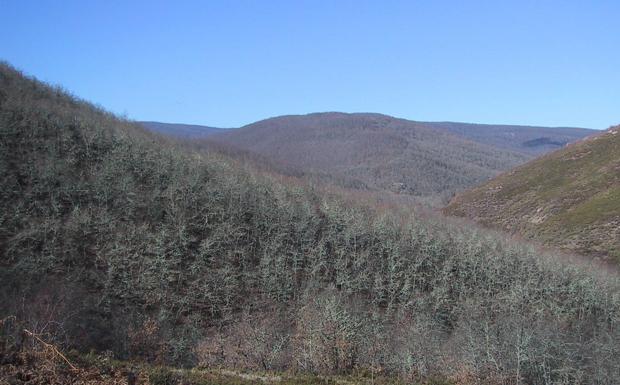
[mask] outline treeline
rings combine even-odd
[[[26,78],[6,64],[0,67],[0,254],[0,318],[14,314],[28,329],[65,348],[109,350],[117,357],[178,364],[331,373],[366,371],[412,379],[441,374],[465,383],[610,384],[620,383],[620,293],[617,279],[554,262],[523,246],[506,243],[488,234],[417,217],[415,213],[382,211],[324,193],[310,183],[283,183],[221,154],[193,152],[165,141],[57,89]]]

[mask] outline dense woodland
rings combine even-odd
[[[616,277],[571,264],[485,231],[418,214],[408,206],[379,206],[346,198],[302,178],[280,177],[254,168],[251,164],[214,151],[199,151],[161,138],[55,88],[25,77],[6,64],[0,66],[0,258],[0,318],[15,316],[18,323],[65,350],[108,352],[116,358],[178,365],[260,370],[291,370],[303,373],[340,374],[363,371],[414,381],[439,375],[459,384],[620,384],[620,284]],[[17,347],[19,336],[9,330],[2,333],[2,352]]]

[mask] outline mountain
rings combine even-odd
[[[597,132],[596,130],[570,127],[545,127],[533,126],[499,125],[476,124],[452,122],[420,122],[426,126],[450,132],[478,143],[509,150],[532,156],[537,156],[552,151]]]
[[[172,123],[166,123],[150,121],[141,121],[140,124],[151,131],[177,138],[190,139],[197,139],[204,138],[210,135],[223,131],[224,129],[199,125],[195,125]]]
[[[482,182],[497,174],[536,156],[556,149],[595,132],[589,129],[475,124],[452,122],[416,122],[375,114],[316,113],[302,116],[282,116],[254,123],[239,129],[219,129],[211,127],[151,122],[140,122],[149,129],[173,137],[189,139],[202,139],[207,137],[220,144],[217,151],[242,151],[248,156],[258,157],[278,169],[294,170],[295,174],[313,175],[318,179],[346,187],[386,190],[426,197],[435,196],[448,197],[455,192]],[[228,145],[227,150],[221,144]]]
[[[282,385],[325,382],[326,375],[336,375],[352,383],[419,384],[579,383],[620,384],[620,284],[605,275],[554,259],[525,245],[502,239],[470,225],[461,227],[439,218],[427,218],[406,206],[389,206],[358,199],[355,194],[329,192],[307,180],[262,173],[249,161],[213,151],[204,152],[150,133],[139,124],[122,119],[62,91],[22,75],[8,65],[0,64],[0,345],[0,382],[15,383],[80,382],[135,383],[118,370],[119,363],[141,371],[145,362],[157,367],[138,376],[139,384],[222,383],[215,373],[244,372],[245,382],[226,374],[230,384],[256,383],[266,375],[300,376]],[[96,373],[95,365],[107,367]]]
[[[571,251],[586,255],[620,262],[620,139],[619,126],[592,136],[537,159],[502,175],[481,186],[458,195],[444,210],[447,214],[471,218],[485,225],[495,227]]]
[[[483,182],[503,171],[525,162],[530,156],[510,150],[496,148],[471,141],[444,130],[440,130],[415,122],[379,114],[360,113],[352,114],[332,112],[301,115],[282,116],[261,121],[230,131],[211,136],[209,140],[244,149],[278,161],[308,170],[322,172],[348,179],[357,180],[374,189],[389,190],[421,196],[441,195],[446,196],[460,190]]]

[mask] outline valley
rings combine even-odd
[[[2,184],[0,235],[0,303],[3,370],[15,379],[21,367],[36,371],[48,364],[26,366],[44,352],[54,363],[51,372],[71,370],[31,338],[24,341],[21,330],[29,330],[99,376],[107,374],[126,382],[125,373],[86,360],[120,361],[122,366],[138,366],[140,382],[172,384],[182,381],[173,374],[185,367],[255,373],[231,381],[242,384],[263,373],[294,373],[291,383],[341,382],[343,377],[356,384],[378,381],[428,384],[579,383],[585,378],[608,384],[619,381],[620,331],[620,283],[617,277],[553,257],[553,253],[470,224],[461,224],[393,197],[453,194],[528,160],[524,153],[487,147],[451,134],[382,115],[329,114],[280,118],[207,138],[208,143],[172,139],[146,130],[140,123],[128,121],[2,64],[0,68],[0,177]],[[595,179],[611,191],[583,204],[601,206],[602,219],[613,218],[617,203],[613,195],[615,151],[597,152],[593,145],[615,146],[613,130],[533,161],[570,157],[578,165],[607,160],[608,179]],[[299,173],[279,174],[279,162],[345,179],[358,178],[369,188],[345,187]],[[188,383],[227,383],[206,374],[184,380]],[[411,189],[406,195],[387,192],[398,179]],[[233,144],[259,154],[242,156],[230,149]],[[532,165],[527,163],[513,171],[514,178]],[[594,224],[599,220],[591,215],[583,218]],[[520,183],[513,192],[527,188]]]

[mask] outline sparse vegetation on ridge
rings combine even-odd
[[[489,226],[493,226],[564,249],[593,257],[600,257],[614,263],[620,263],[620,135],[616,127],[542,157],[496,178],[485,184],[457,196],[444,211],[450,215],[467,216]]]
[[[385,375],[411,382],[441,376],[459,383],[613,384],[620,382],[620,294],[617,279],[548,260],[522,245],[508,243],[484,232],[417,218],[415,213],[384,211],[346,201],[302,183],[279,183],[276,178],[244,168],[226,156],[188,151],[55,89],[26,78],[7,65],[0,66],[0,178],[2,185],[0,228],[0,315],[15,315],[27,328],[64,349],[111,351],[116,358],[235,370],[289,370],[317,374],[348,374],[365,370],[372,378]],[[16,334],[3,335],[3,346],[14,345]]]

